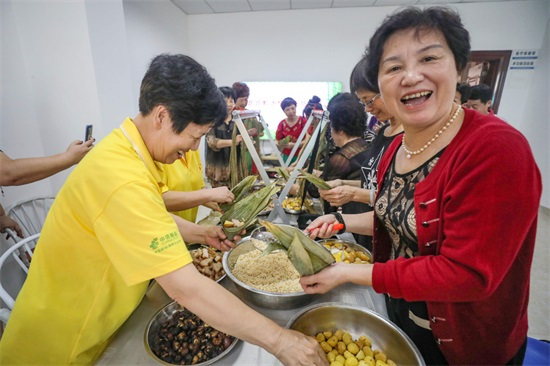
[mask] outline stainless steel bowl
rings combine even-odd
[[[320,332],[328,330],[333,331],[340,329],[348,331],[355,340],[362,335],[368,336],[372,342],[372,348],[381,350],[398,365],[426,365],[419,351],[410,338],[392,322],[366,308],[337,303],[319,303],[304,309],[291,318],[287,325],[287,328],[299,331],[307,335],[314,336]]]
[[[222,252],[209,246],[208,246],[201,244],[192,244],[187,246],[187,248],[191,255],[193,256],[193,252],[197,251],[198,250],[202,250],[203,248],[215,250],[216,252],[220,252],[218,253],[223,256]],[[226,276],[225,272],[215,281],[219,283],[226,277]],[[193,262],[196,268],[198,266]],[[200,272],[200,268],[197,268],[199,271]],[[204,276],[208,277],[207,275]],[[202,273],[201,273],[201,274],[205,275]]]
[[[233,275],[232,271],[239,256],[247,253],[253,250],[257,250],[254,246],[249,237],[241,240],[236,247],[224,254],[223,259],[223,266],[227,275],[233,282],[244,300],[264,308],[280,310],[298,308],[311,302],[319,295],[311,295],[304,292],[286,293],[277,293],[264,291],[257,289],[242,282]]]
[[[180,363],[174,364],[166,362],[156,356],[151,348],[154,343],[156,335],[159,333],[161,326],[165,321],[169,320],[176,311],[183,310],[183,307],[176,302],[172,302],[157,312],[149,322],[145,330],[144,338],[144,342],[147,353],[157,362],[162,365],[180,365]],[[234,340],[226,350],[217,356],[209,360],[195,365],[200,366],[209,365],[219,360],[230,352],[235,346],[239,340],[238,338],[234,338]]]
[[[321,239],[323,240],[318,240],[317,242],[322,245],[330,243],[339,243],[347,245],[349,247],[355,251],[360,251],[364,253],[370,258],[370,262],[372,263],[372,259],[373,257],[371,252],[363,246],[352,241],[337,239]]]

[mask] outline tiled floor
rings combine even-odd
[[[529,336],[538,339],[543,339],[550,340],[550,248],[550,209],[541,207],[539,211],[539,218],[536,243],[531,274],[531,284],[529,310]]]

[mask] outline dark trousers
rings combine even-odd
[[[420,327],[409,318],[409,311],[421,319],[429,319],[427,310],[427,306],[425,302],[408,302],[402,299],[391,298],[387,295],[385,295],[387,310],[390,320],[393,322],[406,333],[417,347],[422,355],[427,365],[447,365],[449,364],[440,350],[431,330]],[[525,355],[527,344],[527,337],[515,356],[505,365],[522,365]]]

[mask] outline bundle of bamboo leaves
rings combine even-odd
[[[300,170],[301,174],[299,177],[307,179],[310,183],[314,184],[317,188],[323,190],[327,190],[331,189],[331,186],[327,184],[324,180],[312,174],[311,174],[304,170]]]
[[[282,250],[286,252],[291,262],[301,276],[311,275],[334,263],[335,259],[329,251],[321,245],[314,241],[297,228],[285,225],[278,225],[265,221],[259,222],[279,241],[270,243],[263,253],[269,253],[276,250]]]
[[[234,196],[233,202],[225,204],[221,204],[220,206],[225,213],[228,210],[237,202],[246,196],[252,186],[257,179],[256,175],[252,175],[247,177],[242,180],[231,189]]]
[[[225,212],[220,219],[223,225],[224,230],[230,240],[236,235],[240,233],[251,225],[259,213],[265,209],[270,202],[272,196],[278,192],[280,188],[273,184],[271,184],[235,202],[232,207]]]
[[[279,177],[285,180],[286,183],[290,177],[290,176],[287,170],[281,167],[276,167],[275,169]]]
[[[231,188],[235,187],[239,182],[242,178],[248,175],[247,173],[245,157],[246,147],[244,142],[242,142],[237,146],[236,139],[238,127],[234,125],[232,133],[232,143],[230,153],[230,168],[231,172],[230,177]],[[240,159],[238,159],[238,149],[240,149]]]

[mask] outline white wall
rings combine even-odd
[[[188,17],[191,54],[207,67],[219,85],[230,85],[236,81],[342,81],[345,90],[349,90],[349,74],[361,55],[370,37],[386,16],[398,7],[373,7],[369,8],[347,8],[216,14],[212,15],[193,15]],[[498,50],[533,49],[547,52],[548,37],[544,48],[543,43],[548,22],[550,3],[546,0],[451,4],[459,12],[466,27],[470,32],[473,50]],[[525,134],[531,143],[546,186],[550,186],[550,173],[548,167],[548,89],[545,83],[548,79],[547,60],[540,59],[534,71],[508,71],[498,114]],[[550,208],[549,189],[545,189],[542,204]],[[525,113],[529,113],[531,118],[527,119]]]
[[[1,4],[2,63],[1,68],[2,86],[0,124],[0,148],[13,158],[51,155],[65,150],[71,142],[84,137],[84,125],[94,123],[94,137],[99,140],[120,124],[126,116],[135,116],[138,111],[139,85],[150,60],[159,53],[188,53],[188,48],[186,15],[169,0],[134,1],[130,0],[91,1],[75,0],[58,2],[44,1],[23,2],[3,0]],[[45,180],[20,187],[3,187],[6,194],[0,201],[4,207],[27,197],[57,193],[72,168]]]

